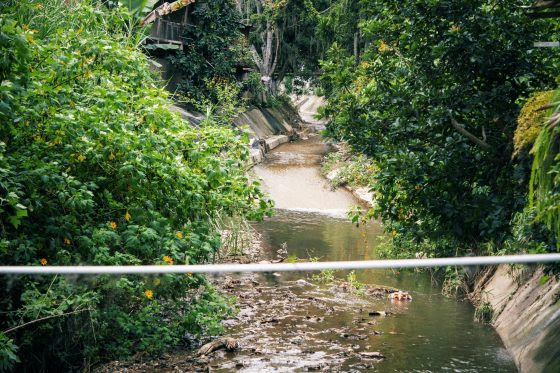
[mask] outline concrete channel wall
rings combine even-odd
[[[250,135],[250,140],[249,142],[251,162],[256,164],[263,161],[266,153],[267,153],[281,144],[288,142],[297,136],[296,132],[294,128],[299,128],[299,118],[297,113],[292,109],[288,107],[280,107],[278,108],[254,108],[242,113],[234,120],[234,124],[241,128],[248,128]],[[204,118],[202,114],[189,112],[177,106],[173,105],[169,108],[194,125],[199,125]]]
[[[560,280],[554,276],[546,273],[542,267],[527,266],[519,267],[512,267],[508,265],[501,265],[497,267],[487,267],[478,277],[471,297],[475,297],[474,304],[488,303],[492,308],[493,312],[492,324],[502,339],[506,347],[513,357],[519,371],[523,373],[544,372],[560,372],[560,344],[558,340],[560,333]]]

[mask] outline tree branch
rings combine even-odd
[[[477,145],[485,150],[490,151],[492,150],[492,148],[489,144],[482,140],[477,137],[468,131],[457,122],[454,117],[450,114],[450,116],[451,122],[454,128],[460,133],[466,137]]]
[[[79,313],[87,311],[91,311],[90,307],[85,309],[77,310],[71,312],[65,313],[58,315],[52,315],[33,320],[31,321],[3,331],[2,333],[6,334],[14,331],[21,328],[35,323],[53,318],[61,317]]]

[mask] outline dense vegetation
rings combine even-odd
[[[391,255],[409,256],[421,251],[430,256],[448,256],[506,248],[517,252],[520,246],[513,244],[515,233],[526,228],[522,240],[532,239],[522,250],[556,249],[554,238],[542,234],[540,225],[529,227],[534,213],[529,209],[525,210],[531,161],[526,149],[512,161],[514,133],[521,104],[535,91],[554,88],[558,64],[558,51],[532,49],[532,42],[550,37],[556,23],[548,21],[531,21],[518,9],[515,1],[419,1],[401,3],[389,1],[348,1],[357,7],[353,17],[359,18],[358,29],[360,39],[358,55],[341,46],[344,40],[335,40],[322,64],[321,83],[329,103],[323,113],[329,118],[328,135],[348,141],[356,151],[368,155],[379,169],[372,187],[376,194],[377,207],[371,213],[382,218],[388,231],[392,233],[396,249]],[[346,32],[348,45],[351,32]],[[514,222],[522,226],[513,227]]]
[[[118,8],[106,9],[100,2],[50,0],[3,3],[0,18],[0,121],[0,262],[4,265],[72,265],[157,264],[166,265],[208,262],[220,247],[220,234],[216,222],[231,217],[259,220],[270,208],[255,183],[246,178],[247,137],[239,131],[215,124],[211,116],[196,129],[169,110],[167,95],[150,71],[147,57],[137,49],[138,41],[129,10]],[[0,370],[17,364],[18,370],[78,370],[105,359],[158,352],[188,340],[188,336],[219,331],[219,319],[229,312],[228,301],[216,294],[203,276],[186,274],[157,277],[39,277],[23,276],[1,279]]]
[[[178,51],[168,56],[174,69],[181,78],[177,88],[178,92],[188,98],[190,103],[208,100],[213,103],[220,101],[212,85],[212,80],[219,80],[230,85],[241,87],[242,83],[236,73],[238,68],[249,63],[250,59],[247,48],[243,45],[243,35],[240,29],[240,18],[234,4],[228,0],[207,1],[203,0],[195,3],[189,13],[189,26],[185,28],[183,36],[187,46],[184,51]]]
[[[234,219],[261,219],[271,207],[255,184],[245,174],[247,136],[230,126],[244,91],[251,91],[255,104],[271,103],[281,83],[291,92],[294,78],[316,80],[329,102],[321,113],[329,119],[326,136],[347,142],[355,153],[355,165],[345,168],[335,183],[363,180],[376,193],[376,207],[366,215],[380,217],[393,240],[392,256],[442,256],[529,251],[556,251],[560,234],[559,107],[555,90],[560,53],[555,49],[533,49],[532,42],[549,39],[559,27],[556,21],[527,19],[515,1],[467,0],[302,0],[201,0],[190,6],[191,27],[185,28],[185,49],[168,57],[181,77],[177,97],[209,115],[196,129],[169,110],[170,99],[150,70],[148,59],[138,48],[143,32],[132,12],[112,1],[6,1],[0,5],[0,261],[4,265],[153,264],[202,263],[213,259],[221,244],[219,221]],[[106,359],[156,353],[200,335],[219,332],[219,319],[231,311],[227,300],[216,294],[203,276],[188,274],[158,277],[21,277],[1,279],[0,370],[25,369],[79,370]],[[238,71],[243,65],[255,68],[244,82]],[[539,109],[552,99],[548,112]],[[343,162],[331,155],[330,163]]]

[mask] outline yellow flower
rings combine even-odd
[[[457,25],[453,25],[452,27],[451,25],[450,31],[455,33],[459,32],[461,28],[459,28],[461,27]]]
[[[82,162],[87,158],[82,154],[81,154],[77,157],[78,161]]]
[[[169,255],[168,257],[167,255],[163,257],[163,259],[166,263],[171,264],[173,264],[173,260]]]
[[[389,48],[387,44],[382,40],[381,39],[380,44],[379,49],[378,47],[379,52],[383,53],[389,50]]]
[[[110,222],[110,226],[112,229],[116,229],[117,227],[117,223],[113,221]]]
[[[43,266],[47,265],[47,260],[45,258],[41,258],[43,259],[40,259],[40,264]]]
[[[190,272],[189,272],[185,274],[186,276],[191,277],[192,277],[193,274]]]
[[[127,210],[124,216],[125,221],[128,221],[126,222],[130,221],[131,217],[131,216],[128,211],[129,210]]]
[[[176,237],[180,239],[184,238],[183,237],[183,236],[182,232],[178,231],[177,233],[176,231]]]
[[[66,238],[64,238],[64,244],[68,245],[72,244],[71,243],[70,239]]]
[[[420,185],[416,185],[415,188],[415,190],[420,190],[421,188],[421,186]]]
[[[153,291],[149,289],[144,292],[145,296],[149,299],[152,299],[153,297]]]
[[[394,229],[392,229],[392,235],[394,238],[397,234],[397,231]]]

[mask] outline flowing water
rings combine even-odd
[[[222,372],[234,368],[240,371],[304,371],[309,370],[403,372],[515,372],[515,364],[492,327],[473,322],[474,308],[468,303],[444,297],[428,273],[400,272],[389,270],[362,270],[355,273],[357,281],[374,286],[388,286],[410,291],[414,300],[408,302],[393,302],[386,296],[355,294],[347,288],[332,284],[319,284],[311,279],[311,273],[282,273],[259,275],[252,278],[253,290],[241,300],[240,322],[232,322],[231,332],[246,348],[235,354],[223,354],[223,361],[230,361],[217,370]],[[382,230],[378,221],[356,229],[346,218],[344,212],[357,201],[345,190],[331,191],[325,180],[319,174],[319,160],[329,149],[315,134],[305,140],[283,145],[271,153],[265,163],[256,167],[256,172],[263,180],[263,187],[275,201],[277,210],[275,216],[257,225],[256,229],[261,233],[268,258],[273,260],[284,246],[291,257],[331,260],[351,260],[374,259]],[[372,311],[384,311],[386,316],[373,316]],[[335,274],[343,279],[349,275],[347,271]],[[378,352],[386,358],[376,358],[372,352]]]

